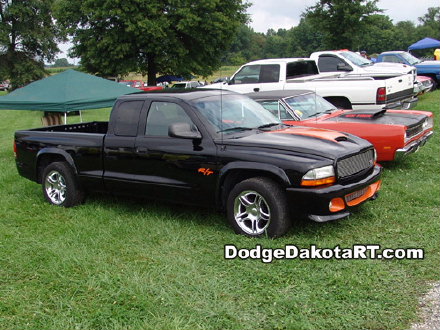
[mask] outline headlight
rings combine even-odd
[[[331,165],[326,166],[310,170],[302,177],[301,186],[317,186],[321,185],[332,184],[336,181],[334,167]]]

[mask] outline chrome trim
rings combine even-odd
[[[403,148],[399,149],[396,150],[396,158],[399,156],[405,155],[416,152],[432,137],[433,133],[433,131],[431,131],[426,134],[419,138],[419,139],[412,142]]]

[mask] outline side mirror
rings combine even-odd
[[[351,66],[341,63],[339,64],[337,64],[337,70],[340,71],[346,71],[348,72],[354,70],[351,67]]]
[[[168,127],[168,134],[170,137],[186,139],[201,139],[202,137],[200,133],[195,126],[188,123],[174,123]]]

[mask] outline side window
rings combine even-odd
[[[337,66],[339,64],[345,65],[346,63],[340,59],[336,57],[332,56],[325,56],[321,55],[319,58],[318,62],[319,70],[322,72],[331,72],[338,71]]]
[[[168,136],[168,129],[171,124],[178,123],[188,123],[195,127],[190,118],[181,106],[175,103],[169,102],[152,102],[147,116],[147,121],[145,135],[150,136]]]
[[[259,65],[251,65],[243,67],[234,77],[234,81],[233,79],[234,84],[241,84],[258,83],[259,79],[261,66]]]
[[[277,100],[266,100],[264,101],[259,101],[259,102],[265,109],[269,111],[276,117],[282,120],[295,120],[290,114],[287,110],[283,104],[282,104]]]
[[[386,62],[398,63],[402,63],[404,62],[400,60],[397,56],[393,55],[384,55],[383,57],[383,61]]]
[[[138,127],[140,113],[143,105],[144,101],[140,100],[134,101],[126,101],[119,103],[112,114],[111,122],[115,123],[114,130],[114,134],[120,136],[136,136]]]
[[[262,65],[261,68],[259,80],[260,83],[264,83],[279,82],[280,70],[280,65]]]
[[[319,74],[318,68],[317,67],[315,61],[297,61],[295,62],[291,62],[287,64],[286,71],[286,79],[290,79],[297,78],[303,76],[314,75]]]

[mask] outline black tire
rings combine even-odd
[[[285,193],[278,184],[269,178],[259,177],[255,177],[243,181],[239,183],[230,191],[227,201],[227,214],[228,220],[236,233],[252,237],[269,237],[273,238],[281,236],[287,232],[291,225]]]
[[[72,169],[68,163],[64,162],[53,162],[46,166],[43,171],[42,178],[42,188],[45,199],[51,204],[64,207],[71,207],[80,204],[84,198],[84,193],[80,186],[78,181]]]

